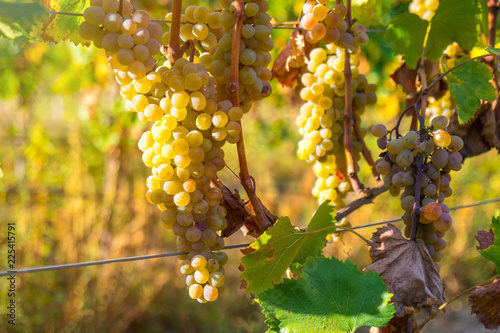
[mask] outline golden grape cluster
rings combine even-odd
[[[444,202],[446,198],[452,195],[452,190],[450,186],[451,177],[450,172],[460,170],[462,166],[462,157],[459,151],[465,143],[459,136],[449,134],[446,130],[448,119],[444,116],[436,116],[431,122],[431,126],[424,128],[418,132],[410,131],[405,136],[387,141],[387,131],[384,125],[380,124],[376,125],[372,128],[372,134],[378,137],[378,144],[381,149],[387,149],[382,153],[383,157],[376,161],[376,167],[379,173],[384,176],[384,183],[393,196],[398,196],[403,188],[401,196],[401,206],[405,211],[403,218],[405,225],[405,236],[410,237],[413,210],[416,199],[415,184],[417,184],[417,172],[420,171],[420,192],[419,203],[420,209],[417,231],[417,240],[426,246],[433,260],[437,262],[441,259],[441,252],[446,246],[446,242],[442,239],[446,231],[450,229],[452,222],[448,207]],[[421,170],[417,170],[417,155],[421,155],[423,159]]]
[[[86,9],[80,31],[82,38],[93,41],[96,47],[105,49],[110,66],[114,71],[128,111],[137,113],[139,120],[152,123],[150,130],[144,132],[138,143],[144,164],[151,169],[151,175],[147,179],[147,200],[161,209],[161,220],[165,228],[170,229],[177,237],[177,250],[186,253],[181,255],[180,271],[186,275],[186,283],[190,296],[202,303],[214,301],[224,289],[224,265],[227,261],[227,256],[223,251],[224,241],[219,232],[227,227],[226,210],[222,205],[222,193],[216,182],[218,172],[225,166],[223,146],[226,141],[234,143],[239,140],[241,129],[239,121],[250,106],[250,100],[260,99],[270,76],[266,67],[270,61],[269,16],[263,12],[268,9],[265,1],[246,3],[247,25],[256,30],[256,37],[249,37],[240,57],[246,63],[240,72],[240,80],[244,80],[242,92],[243,107],[231,105],[227,92],[228,64],[220,77],[211,67],[212,76],[207,68],[217,59],[225,60],[230,53],[232,36],[229,32],[228,15],[233,15],[229,3],[224,12],[211,12],[205,7],[188,6],[181,20],[188,20],[181,27],[180,38],[185,41],[192,40],[195,50],[193,59],[179,58],[172,66],[169,61],[157,65],[154,57],[159,53],[161,44],[169,41],[169,32],[164,33],[162,27],[152,22],[148,12],[139,10],[134,12],[130,1],[108,0],[92,0],[91,7]],[[250,63],[248,50],[255,53],[255,61]],[[229,49],[220,49],[219,41],[229,45]],[[253,70],[254,76],[244,76]]]

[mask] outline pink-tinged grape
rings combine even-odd
[[[442,213],[442,209],[440,205],[436,203],[429,203],[423,207],[422,212],[423,214],[426,219],[431,221],[435,221],[441,217]]]
[[[424,192],[425,195],[429,197],[433,197],[437,193],[437,189],[436,185],[432,184],[430,184],[426,186],[423,192]]]
[[[352,32],[356,35],[360,34],[361,33],[366,33],[366,28],[362,25],[354,25],[352,28]]]
[[[303,5],[302,11],[305,15],[306,14],[312,13],[314,6],[315,8],[316,2],[314,1],[308,0],[310,1],[306,1]]]
[[[442,232],[446,232],[447,231],[451,228],[452,222],[451,216],[447,213],[442,213],[440,217],[436,220],[434,222],[435,229]]]
[[[391,164],[383,159],[376,164],[376,168],[379,173],[383,175],[389,175],[391,171]]]
[[[319,40],[323,38],[326,34],[326,27],[321,23],[317,23],[319,24],[315,24],[311,30],[311,34],[313,38]]]
[[[451,170],[455,171],[459,171],[462,167],[461,159],[456,155],[462,156],[458,153],[457,154],[453,153],[449,155],[448,160],[447,167]]]
[[[454,135],[451,135],[451,142],[448,147],[450,149],[454,152],[456,152],[462,149],[464,145],[463,139],[458,136]]]
[[[385,125],[381,124],[377,124],[372,127],[371,132],[375,137],[383,137],[387,134],[387,130]]]
[[[301,19],[300,24],[302,28],[307,30],[310,31],[318,22],[318,21],[314,16],[312,13],[306,13]]]
[[[436,149],[432,155],[432,164],[437,168],[435,169],[440,169],[444,168],[447,164],[448,163],[449,153],[444,149]]]
[[[210,302],[211,302],[215,301],[218,297],[218,290],[217,288],[210,285],[205,285],[203,292],[203,295],[206,300]]]
[[[449,133],[442,129],[439,129],[433,132],[433,141],[436,146],[443,148],[445,148],[449,146],[451,142],[451,138],[449,134]]]
[[[388,141],[386,137],[379,137],[377,140],[377,146],[381,149],[383,150],[387,148],[387,143]]]
[[[340,37],[338,43],[341,47],[346,48],[350,48],[352,45],[353,47],[354,39],[353,37],[350,33],[346,32],[345,32],[340,35]]]
[[[151,19],[149,13],[143,10],[138,10],[133,14],[132,19],[138,26],[139,27],[148,28],[151,22]]]
[[[401,201],[401,206],[404,210],[411,211],[413,208],[415,200],[415,197],[412,195],[411,195],[404,197]]]
[[[433,126],[434,130],[445,129],[447,126],[449,121],[447,117],[443,116],[436,116],[438,117],[434,117],[431,121],[431,125]]]

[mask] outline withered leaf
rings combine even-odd
[[[490,286],[478,286],[475,291],[473,291],[469,297],[469,303],[471,306],[471,314],[475,314],[479,322],[487,329],[492,330],[497,329],[500,325],[500,278],[496,278]]]
[[[312,45],[305,40],[305,32],[298,29],[293,29],[288,43],[279,54],[272,68],[273,77],[277,78],[280,83],[285,86],[291,87],[298,78],[302,67],[308,63],[308,54],[312,48]]]
[[[395,316],[392,318],[387,326],[379,328],[377,327],[371,327],[369,333],[403,333],[412,332],[416,330],[417,324],[413,315],[408,315],[411,317],[406,316],[402,317]],[[410,326],[410,330],[408,330],[408,326]]]
[[[417,70],[411,69],[407,66],[406,62],[403,62],[401,66],[391,75],[391,77],[395,83],[402,86],[404,92],[411,98],[415,97],[416,82],[417,74]],[[438,62],[426,60],[424,65],[427,79],[429,83],[440,74],[439,64]],[[429,95],[439,99],[444,93],[447,89],[447,83],[442,80],[429,91]]]
[[[475,237],[479,244],[479,246],[476,246],[477,250],[482,250],[486,249],[492,245],[494,244],[495,239],[494,234],[492,229],[489,229],[489,231],[482,230],[478,230],[477,234]]]
[[[365,270],[373,270],[381,275],[389,288],[389,292],[394,294],[392,299],[399,317],[417,312],[421,309],[425,309],[430,314],[445,302],[443,284],[440,277],[437,264],[433,262],[425,246],[421,244],[405,239],[399,229],[390,224],[382,228],[377,229],[369,243],[372,262]]]
[[[459,135],[464,141],[464,146],[460,152],[464,158],[469,157],[476,156],[495,148],[500,151],[500,106],[497,100],[491,103],[487,103],[483,104],[470,121],[464,124],[460,124],[456,112],[452,116],[448,127],[450,134]]]
[[[234,193],[225,186],[221,184],[222,186],[222,205],[227,211],[226,217],[228,224],[226,228],[222,232],[222,237],[228,237],[234,233],[242,227],[251,216],[251,213],[249,212],[242,199],[241,199],[237,190],[236,189]]]

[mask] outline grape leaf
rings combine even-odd
[[[304,276],[297,279],[287,279],[273,288],[260,294],[258,301],[263,308],[263,313],[269,318],[267,322],[272,324],[275,331],[278,320],[280,332],[354,332],[359,326],[385,326],[395,313],[395,309],[393,304],[388,305],[392,295],[388,291],[380,276],[371,271],[364,274],[353,264],[349,260],[343,262],[335,258],[328,259],[323,257],[317,258],[309,257],[305,263]]]
[[[295,260],[300,263],[305,261],[306,256],[314,256],[320,254],[325,241],[326,235],[335,231],[334,228],[317,233],[309,234],[306,232],[312,232],[323,228],[327,226],[334,226],[335,220],[332,215],[333,207],[329,205],[329,201],[325,201],[317,211],[312,220],[305,233],[294,228],[287,217],[282,217],[270,228],[249,246],[257,251],[249,253],[242,258],[242,262],[244,269],[241,277],[247,282],[246,286],[247,293],[257,295],[266,290],[272,288],[274,283],[279,283],[287,269]]]
[[[407,63],[410,68],[415,69],[418,61],[423,52],[424,42],[429,25],[430,25],[429,33],[426,44],[425,55],[426,59],[438,61],[446,47],[453,42],[457,42],[463,49],[468,50],[472,49],[478,37],[478,31],[476,28],[477,20],[476,13],[479,11],[474,0],[464,0],[460,1],[450,0],[443,0],[436,11],[435,15],[430,22],[422,19],[415,14],[405,13],[395,16],[389,25],[385,38],[388,43],[393,43],[392,48],[395,54],[404,54],[403,58]]]
[[[372,264],[365,268],[365,271],[372,270],[380,274],[384,281],[388,286],[390,292],[394,293],[392,300],[397,311],[397,316],[401,317],[418,312],[421,309],[425,309],[430,314],[445,302],[443,284],[439,274],[438,265],[434,263],[425,246],[404,238],[399,229],[392,224],[377,229],[373,235],[369,244]]]
[[[327,236],[335,231],[334,229],[328,229],[305,238],[294,261],[295,262],[304,264],[308,256],[317,256],[321,255],[322,250],[325,245],[325,240]],[[335,213],[329,200],[325,200],[319,207],[312,218],[306,229],[306,233],[315,231],[335,225]]]
[[[29,35],[37,21],[36,19],[44,13],[44,7],[37,3],[14,3],[0,2],[0,35],[16,42],[24,43],[30,40],[34,40],[36,39]]]
[[[423,20],[415,14],[407,13],[403,13],[393,18],[388,27],[388,30],[385,36],[385,40],[389,43],[393,43],[392,49],[395,54],[403,54],[403,58],[410,68],[415,69],[417,61],[421,56],[425,37],[428,25],[427,21]]]
[[[469,297],[469,303],[471,306],[471,314],[476,314],[477,319],[486,329],[493,330],[497,329],[500,325],[500,302],[497,301],[500,299],[500,278],[496,278],[490,286],[479,286],[473,291]]]
[[[499,54],[500,56],[500,49],[489,46],[488,46],[484,49],[489,52],[494,54],[498,56]]]
[[[496,264],[497,268],[497,275],[500,275],[500,217],[493,217],[490,226],[490,232],[487,234],[493,234],[493,242],[491,242],[491,237],[488,237],[490,241],[488,242],[487,247],[480,243],[481,246],[478,249],[479,253]],[[478,232],[478,236],[482,234]]]
[[[443,52],[448,45],[454,42],[458,43],[463,50],[471,50],[474,46],[478,37],[478,31],[477,27],[478,21],[476,15],[479,11],[475,0],[463,0],[459,1],[453,0],[442,0],[435,15],[430,22],[431,26],[426,46],[426,59],[439,61],[442,56]]]
[[[43,21],[44,25],[42,29],[43,33],[41,37],[46,41],[57,43],[64,40],[68,40],[72,42],[76,45],[80,44],[90,46],[90,42],[81,38],[79,34],[79,27],[81,23],[84,20],[82,16],[75,16],[56,14],[51,14],[47,19]],[[75,13],[82,13],[88,0],[42,0],[43,5],[52,11]]]
[[[493,101],[497,96],[496,91],[489,81],[493,78],[491,72],[486,65],[478,61],[472,61],[456,69],[447,75],[451,95],[456,104],[458,117],[460,123],[465,123],[472,119],[481,105],[481,101]]]

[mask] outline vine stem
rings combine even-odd
[[[344,126],[344,149],[348,176],[354,191],[358,196],[364,192],[364,187],[358,177],[353,156],[353,137],[352,132],[354,119],[354,115],[352,103],[351,81],[352,75],[350,64],[350,54],[348,49],[344,49],[344,56],[345,60],[344,69],[345,84],[344,88],[345,92]],[[351,27],[351,1],[347,0],[347,7],[346,18],[348,25],[348,31]]]
[[[182,7],[182,0],[173,0],[172,17],[172,21],[170,29],[170,37],[168,47],[168,51],[169,55],[168,58],[171,64],[174,64],[176,60],[182,57],[182,53],[180,46],[180,27]]]
[[[452,302],[459,298],[460,297],[474,290],[478,287],[486,284],[490,282],[491,282],[497,278],[497,276],[494,276],[489,279],[479,284],[465,290],[455,296],[448,301],[443,304],[420,324],[414,332],[415,333],[417,333],[421,331],[421,330],[426,324],[428,322],[434,318],[447,306]]]
[[[241,121],[238,121],[242,129],[237,145],[237,151],[240,169],[240,177],[241,183],[253,207],[257,226],[263,231],[268,229],[272,224],[267,218],[260,201],[257,197],[255,191],[255,187],[249,172],[246,157],[242,126]],[[230,76],[230,80],[228,88],[233,106],[239,106],[239,58],[241,33],[244,15],[244,0],[236,0],[234,14],[234,23],[232,42]]]
[[[414,187],[415,197],[413,208],[411,216],[412,217],[411,226],[410,240],[416,242],[418,227],[420,212],[420,199],[421,184],[423,161],[423,157],[421,153],[418,153],[416,157],[416,179]],[[415,107],[416,114],[419,121],[419,129],[423,129],[425,125],[425,112],[427,103],[428,95],[426,91],[427,87],[427,80],[425,70],[425,44],[424,46],[419,69],[417,70],[417,74],[420,79],[421,84],[420,109]]]

